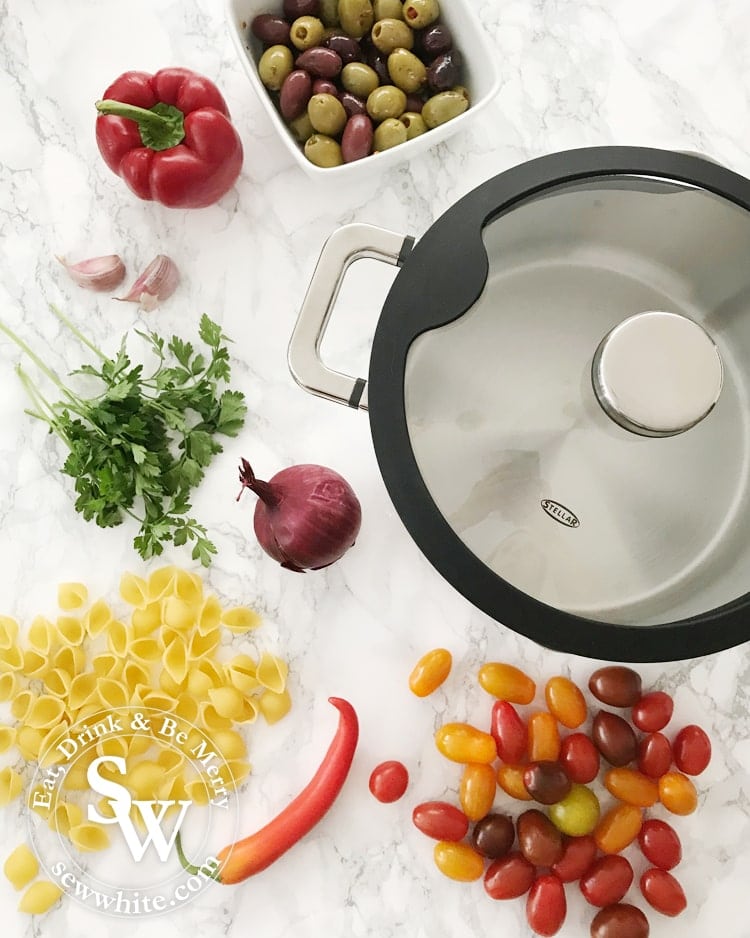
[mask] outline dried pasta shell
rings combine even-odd
[[[14,717],[20,721],[24,721],[35,699],[35,695],[27,689],[23,689],[14,698],[11,704],[11,712]]]
[[[19,647],[15,645],[7,647],[0,647],[0,670],[13,671],[22,671],[24,663],[24,657],[23,653]]]
[[[190,628],[196,622],[196,608],[194,604],[187,602],[179,597],[175,596],[169,596],[164,600],[162,610],[162,616],[164,624],[178,631],[183,631]]]
[[[38,875],[39,865],[37,858],[26,844],[19,844],[7,858],[3,867],[4,874],[16,890],[22,889]]]
[[[148,580],[148,596],[152,601],[161,599],[165,594],[174,589],[174,582],[177,571],[176,567],[170,565],[159,568],[151,573]]]
[[[232,659],[226,666],[226,672],[229,679],[233,686],[243,693],[248,694],[256,689],[261,685],[256,676],[257,670],[257,665],[256,661],[246,654],[239,654]]]
[[[0,616],[0,650],[8,650],[16,644],[19,631],[19,627],[17,621],[10,617],[4,616]]]
[[[236,719],[242,714],[243,696],[235,687],[226,686],[209,690],[208,695],[209,698],[219,716],[232,720]]]
[[[113,620],[108,624],[107,631],[107,640],[110,651],[119,657],[123,657],[127,655],[132,639],[132,631],[130,627],[124,623],[118,620]]]
[[[46,767],[60,763],[65,756],[57,749],[58,743],[67,735],[68,729],[67,722],[63,721],[60,725],[51,727],[46,733],[41,741],[39,748],[39,765]]]
[[[119,587],[120,595],[125,602],[136,608],[142,608],[146,606],[150,598],[147,583],[141,578],[131,573],[125,573],[121,578]]]
[[[64,836],[68,837],[72,827],[76,826],[82,823],[84,819],[83,811],[80,806],[75,803],[67,801],[62,801],[58,799],[56,804],[48,819],[48,824],[50,828]]]
[[[212,653],[219,644],[221,635],[218,628],[202,634],[198,631],[194,632],[189,640],[188,651],[189,657],[195,659],[200,659]]]
[[[174,749],[162,749],[157,757],[156,762],[161,769],[162,773],[170,779],[170,785],[172,779],[180,773],[185,768],[185,758],[182,753]]]
[[[37,698],[32,704],[25,718],[27,725],[33,728],[48,729],[58,724],[65,710],[65,705],[59,698],[48,694],[44,694]]]
[[[28,640],[32,648],[47,656],[54,644],[54,627],[50,621],[42,616],[38,616],[32,622],[29,628],[28,636]]]
[[[292,701],[289,693],[286,689],[280,693],[276,693],[267,689],[259,698],[258,703],[259,710],[268,724],[272,725],[284,717],[290,711]]]
[[[236,634],[240,634],[256,628],[261,624],[261,616],[249,607],[239,606],[227,610],[223,612],[221,619],[224,625],[231,631]]]
[[[122,666],[121,659],[111,652],[104,652],[93,657],[91,664],[92,669],[97,676],[101,678],[109,677],[118,673]]]
[[[187,723],[193,724],[198,718],[199,714],[199,703],[191,695],[184,693],[180,693],[175,702],[174,712],[175,716]]]
[[[59,608],[67,611],[80,608],[88,601],[88,591],[86,586],[81,583],[69,582],[67,583],[62,583],[58,585],[58,604]]]
[[[182,681],[178,682],[173,679],[166,670],[162,668],[158,678],[159,687],[161,691],[173,698],[180,694],[187,687],[188,679],[187,675]]]
[[[131,619],[133,634],[134,638],[142,638],[151,635],[162,623],[162,613],[161,602],[153,601],[143,608],[134,610]]]
[[[106,755],[126,758],[129,753],[129,738],[122,736],[112,736],[99,739],[95,745],[95,749],[98,756],[102,756]]]
[[[92,701],[92,697],[96,693],[98,683],[100,679],[96,673],[88,673],[80,674],[72,680],[68,694],[68,706],[72,711],[76,711]]]
[[[62,889],[53,882],[46,880],[38,880],[30,886],[22,896],[18,906],[19,911],[29,914],[38,915],[47,912],[58,900],[62,894]]]
[[[125,665],[122,671],[122,680],[130,693],[129,696],[141,685],[146,686],[150,683],[150,675],[147,669],[143,665],[136,661],[128,661]]]
[[[66,671],[72,676],[78,675],[83,672],[85,665],[85,653],[81,647],[65,646],[57,651],[52,661],[52,667]]]
[[[97,689],[98,697],[105,709],[110,709],[115,710],[126,707],[129,702],[129,695],[125,686],[122,682],[109,679],[103,679],[98,682]]]
[[[83,640],[85,632],[83,623],[80,618],[72,616],[59,616],[56,621],[56,630],[63,642],[68,645],[77,646],[81,644]]]
[[[216,686],[211,676],[199,667],[192,667],[187,674],[187,691],[193,696],[199,699],[203,699],[207,697],[209,690]]]
[[[185,790],[186,798],[198,805],[207,805],[212,797],[213,790],[207,780],[201,777],[188,781],[185,785]]]
[[[254,700],[248,697],[243,697],[242,710],[236,719],[236,722],[242,723],[247,722],[254,722],[257,718],[258,712],[258,708]]]
[[[30,678],[39,677],[43,676],[47,669],[48,665],[48,660],[45,655],[33,649],[27,649],[24,653],[23,673]]]
[[[72,843],[82,852],[91,852],[106,849],[110,844],[109,837],[104,827],[100,824],[93,822],[83,822],[79,824],[71,827],[68,836]]]
[[[13,698],[18,682],[16,676],[13,672],[7,672],[0,675],[0,701],[5,702]]]
[[[217,598],[213,595],[209,595],[204,602],[198,616],[198,631],[202,634],[204,634],[218,628],[221,622],[222,608]]]
[[[162,653],[162,649],[159,643],[155,639],[147,637],[144,637],[135,639],[130,647],[130,653],[137,660],[145,662],[151,662],[157,660]]]
[[[0,726],[0,754],[6,751],[14,744],[16,736],[16,728],[11,726]]]
[[[204,702],[200,706],[200,725],[209,732],[219,729],[228,729],[232,727],[232,720],[218,714],[213,704]]]
[[[113,617],[111,610],[107,603],[100,599],[95,602],[84,615],[83,621],[84,627],[88,635],[92,637],[96,637],[104,631]]]
[[[175,575],[173,587],[174,595],[185,602],[192,605],[201,604],[203,597],[203,585],[200,576],[181,569],[177,569]]]
[[[16,742],[16,746],[24,760],[31,762],[37,762],[39,757],[44,739],[46,735],[45,730],[27,726],[22,726],[17,730]]]
[[[226,788],[237,788],[240,783],[250,774],[251,766],[248,762],[241,760],[232,760],[226,763],[226,773],[228,777],[226,783]]]
[[[162,660],[163,666],[169,675],[175,682],[180,683],[187,677],[188,665],[187,650],[183,641],[176,639],[165,650]]]
[[[280,693],[285,689],[288,672],[288,665],[279,658],[267,652],[263,652],[258,663],[256,674],[258,681],[266,688],[276,693]]]
[[[152,800],[158,797],[159,790],[164,780],[164,768],[156,762],[151,760],[142,760],[129,769],[126,783],[135,800]]]
[[[23,786],[22,777],[9,766],[5,766],[0,772],[0,806],[4,806],[8,804],[20,794]]]
[[[72,678],[69,672],[59,668],[55,668],[47,672],[44,678],[44,683],[49,692],[61,698],[67,697],[72,682]]]
[[[244,738],[234,730],[217,730],[212,736],[212,741],[215,748],[225,761],[239,759],[247,754],[247,748]]]

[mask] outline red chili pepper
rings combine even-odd
[[[103,100],[97,102],[96,140],[100,151],[109,168],[122,177],[133,192],[142,199],[157,201],[169,207],[196,208],[213,204],[231,188],[239,175],[243,156],[241,140],[231,122],[226,104],[217,87],[206,78],[185,68],[167,68],[152,74],[136,71],[125,72],[106,89]]]
[[[264,870],[295,844],[322,819],[336,799],[348,775],[358,740],[358,720],[352,705],[340,698],[332,697],[328,701],[339,710],[339,723],[337,731],[319,768],[310,782],[288,806],[262,829],[240,841],[221,850],[217,857],[222,865],[213,878],[223,884],[236,884]],[[187,862],[183,854],[178,834],[177,844],[178,854],[183,865],[189,872],[197,873],[198,869]]]

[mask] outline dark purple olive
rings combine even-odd
[[[340,56],[343,66],[353,61],[362,61],[363,56],[361,47],[358,41],[352,37],[341,33],[335,33],[324,40],[324,46],[333,50]]]
[[[293,20],[301,16],[309,15],[314,16],[318,14],[320,6],[320,0],[283,0],[283,9],[284,15],[288,20]]]
[[[274,16],[270,14],[260,14],[253,19],[251,23],[251,31],[253,35],[267,45],[285,45],[289,44],[290,25],[287,21],[280,17]]]
[[[451,49],[453,45],[453,41],[451,33],[448,27],[443,24],[435,24],[420,31],[418,39],[418,47],[424,58],[433,59]]]
[[[607,711],[599,711],[593,721],[591,733],[592,740],[603,757],[613,766],[625,766],[636,759],[638,747],[636,736],[630,724],[622,718]]]
[[[430,88],[437,93],[448,90],[459,84],[463,62],[461,54],[458,50],[450,50],[437,57],[429,67],[427,71],[427,81]]]
[[[338,86],[332,80],[321,78],[313,80],[312,90],[312,94],[328,94],[338,98],[339,94]]]
[[[561,833],[544,813],[536,809],[531,809],[522,813],[517,820],[517,827],[518,841],[521,852],[528,861],[536,866],[551,867],[563,854],[563,842]]]
[[[371,154],[373,146],[374,130],[370,118],[365,114],[356,114],[348,119],[341,138],[341,151],[344,162],[348,164]]]
[[[317,46],[303,51],[297,58],[295,64],[296,68],[305,70],[315,77],[330,79],[338,75],[342,67],[342,59],[333,49]]]
[[[348,117],[351,117],[360,114],[366,114],[366,105],[363,100],[350,92],[345,91],[340,94],[339,99]]]
[[[600,701],[611,706],[622,707],[631,707],[638,702],[642,694],[642,683],[640,675],[632,669],[625,666],[609,666],[597,670],[591,675],[588,686],[592,694]]]
[[[489,814],[475,824],[472,834],[472,841],[475,848],[479,853],[488,858],[495,859],[505,856],[510,850],[515,840],[515,830],[513,822],[509,816],[500,814]]]
[[[310,75],[302,69],[298,69],[291,72],[286,78],[280,90],[279,107],[283,117],[288,121],[293,121],[304,112],[312,94],[312,80]]]
[[[534,800],[542,804],[549,805],[554,804],[563,799],[571,791],[572,783],[558,761],[539,761],[531,763],[524,769],[523,780],[525,787]]]
[[[373,46],[366,52],[366,62],[377,74],[381,84],[386,85],[392,84],[387,65],[387,57],[383,55]]]
[[[415,113],[420,114],[424,104],[424,100],[419,94],[407,94],[405,112]]]

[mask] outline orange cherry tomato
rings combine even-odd
[[[587,716],[587,708],[584,696],[579,688],[570,680],[562,676],[555,676],[548,681],[545,688],[545,698],[550,713],[563,725],[568,728],[576,728],[584,722]]]
[[[484,664],[480,669],[478,675],[479,682],[483,689],[497,698],[518,704],[529,704],[534,698],[536,691],[536,686],[533,680],[521,670],[509,664],[497,662],[490,662]]]
[[[559,758],[561,744],[557,721],[553,715],[545,711],[539,711],[531,715],[528,722],[528,756],[530,762],[547,761],[555,761]]]
[[[639,834],[642,824],[642,810],[635,806],[623,803],[609,810],[601,819],[594,832],[594,838],[599,849],[605,854],[615,854],[620,852],[632,842]]]
[[[436,866],[445,876],[458,881],[469,882],[481,878],[484,872],[484,857],[467,844],[448,841],[441,841],[436,844],[434,850],[434,858]]]
[[[409,688],[417,697],[425,697],[432,693],[445,681],[449,674],[452,666],[452,654],[444,648],[436,648],[426,653],[416,664],[409,677]]]
[[[502,790],[515,799],[529,802],[532,798],[525,786],[523,778],[526,766],[522,765],[504,764],[499,767],[497,774],[497,781]]]
[[[659,780],[658,785],[659,799],[666,809],[677,815],[689,815],[697,808],[697,794],[694,784],[687,776],[679,772],[674,771],[665,773]]]
[[[465,766],[459,788],[459,801],[464,814],[472,821],[477,821],[483,818],[491,811],[494,801],[497,788],[497,783],[495,771],[491,765],[486,763],[470,763]]]
[[[605,786],[609,792],[621,801],[637,807],[649,807],[655,804],[659,799],[659,789],[657,783],[643,774],[635,770],[623,767],[609,769],[605,774],[604,779]]]
[[[493,737],[468,724],[462,723],[449,723],[444,725],[436,732],[435,739],[438,750],[445,756],[452,761],[460,763],[490,763],[497,758],[496,744]]]

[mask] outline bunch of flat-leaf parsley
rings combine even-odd
[[[0,330],[9,336],[57,387],[62,397],[55,404],[47,400],[20,364],[15,368],[34,405],[26,413],[46,422],[70,450],[61,471],[75,480],[76,510],[102,527],[118,526],[129,515],[141,524],[133,545],[144,559],[161,554],[167,541],[180,546],[192,541],[192,557],[208,567],[217,549],[207,536],[206,528],[190,517],[190,492],[201,480],[214,455],[222,451],[217,435],[236,436],[244,423],[246,407],[243,393],[220,388],[230,380],[229,354],[220,327],[204,315],[200,320],[199,335],[206,348],[201,351],[174,335],[167,341],[152,331],[137,332],[147,342],[157,361],[153,372],[145,376],[142,364],[133,364],[125,349],[125,336],[114,359],[107,356],[91,342],[57,309],[54,314],[98,358],[98,365],[87,364],[71,373],[93,376],[102,384],[97,395],[83,398],[64,383],[21,338],[0,321]]]

